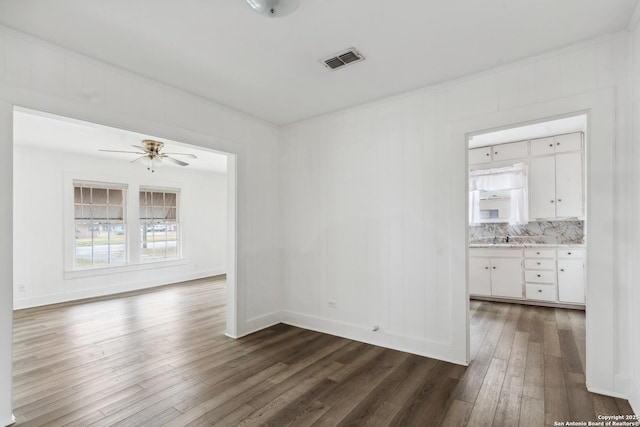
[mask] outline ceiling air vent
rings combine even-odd
[[[337,69],[343,67],[352,63],[361,61],[365,59],[356,49],[352,48],[347,50],[336,55],[326,59],[322,61],[328,69]]]

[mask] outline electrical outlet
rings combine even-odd
[[[328,300],[328,307],[332,309],[336,309],[337,307],[337,303],[334,301],[330,300],[329,302]]]

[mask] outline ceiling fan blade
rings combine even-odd
[[[148,151],[145,147],[136,145],[130,145],[133,147],[139,150],[143,150],[141,151],[146,152]]]
[[[161,157],[172,162],[181,166],[186,166],[189,164],[187,163],[174,158],[164,155],[161,156]]]
[[[167,155],[172,155],[187,156],[194,159],[197,159],[197,156],[193,154],[189,153],[161,153]]]
[[[134,163],[146,157],[149,157],[146,155],[142,155],[144,156],[141,156],[137,158],[130,162],[130,163]]]
[[[129,151],[111,150],[100,149],[97,151],[106,152],[122,153],[135,154],[147,154],[145,153]]]

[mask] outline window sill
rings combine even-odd
[[[187,265],[187,258],[183,258],[181,259],[170,260],[146,261],[135,264],[101,267],[88,269],[68,270],[64,271],[64,279],[72,279],[105,275],[117,274],[161,268],[166,268]]]

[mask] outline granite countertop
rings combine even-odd
[[[498,243],[470,243],[469,246],[471,248],[520,248],[541,247],[554,248],[558,247],[561,248],[565,247],[570,248],[585,248],[586,244],[582,243],[566,244],[558,243],[554,244],[544,243],[526,243],[510,242],[508,243],[502,242]]]

